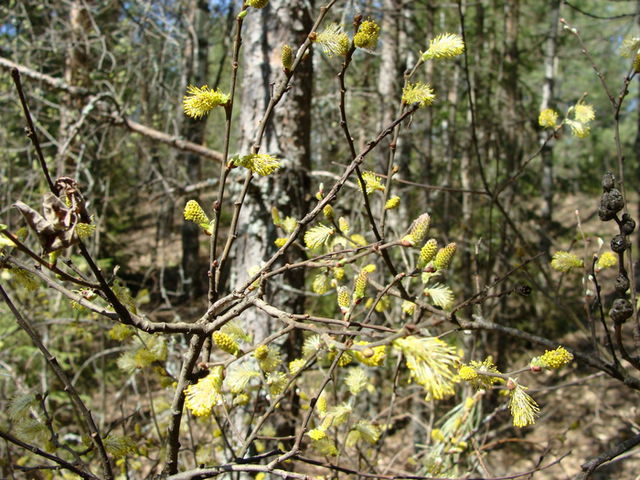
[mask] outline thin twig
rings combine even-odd
[[[54,184],[49,172],[34,125],[28,106],[21,82],[20,73],[17,68],[13,67],[11,70],[11,74],[19,96],[23,111],[27,124],[27,136],[31,141],[36,151],[39,163],[48,185],[51,192],[56,195],[58,194],[58,190]]]
[[[98,480],[100,478],[88,472],[83,471],[73,464],[70,463],[35,446],[22,441],[7,432],[0,430],[0,437],[35,454],[52,461],[64,468],[76,474],[84,479],[93,480]]]
[[[21,328],[28,334],[34,344],[42,353],[46,361],[62,384],[64,385],[64,389],[69,396],[74,406],[78,411],[89,434],[91,441],[96,448],[100,457],[104,475],[106,479],[110,480],[114,478],[111,464],[98,429],[91,414],[62,368],[54,355],[50,353],[29,321],[20,313],[10,297],[0,283],[0,294],[16,319]]]

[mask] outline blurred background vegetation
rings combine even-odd
[[[530,258],[542,254],[509,277],[503,286],[505,293],[525,284],[533,289],[529,296],[499,295],[467,310],[488,320],[554,339],[570,338],[577,346],[586,342],[585,287],[578,275],[559,275],[547,266],[553,251],[572,249],[589,263],[601,237],[606,244],[616,230],[596,218],[602,173],[618,170],[614,137],[615,120],[609,100],[575,35],[564,29],[558,18],[579,31],[591,55],[617,98],[631,62],[618,54],[623,39],[639,34],[640,1],[559,1],[482,0],[457,2],[385,0],[336,2],[326,21],[343,24],[347,32],[357,12],[376,20],[383,28],[376,52],[357,51],[347,75],[347,113],[356,146],[362,147],[398,114],[404,74],[428,46],[428,40],[443,32],[460,32],[464,21],[467,58],[422,66],[414,78],[433,84],[438,100],[404,126],[395,157],[399,170],[394,193],[403,199],[399,212],[390,216],[388,237],[400,236],[415,216],[427,211],[442,242],[456,241],[459,251],[448,279],[459,303]],[[203,311],[209,240],[182,220],[182,207],[194,198],[211,208],[221,166],[214,156],[222,150],[224,119],[219,114],[198,122],[183,115],[182,98],[190,83],[228,90],[233,26],[241,2],[194,0],[133,1],[55,0],[7,0],[0,5],[0,220],[16,231],[23,222],[12,206],[17,199],[35,207],[47,189],[32,148],[24,133],[24,120],[9,70],[13,63],[23,68],[23,83],[52,174],[77,178],[98,229],[89,247],[106,272],[117,274],[121,287],[151,319],[193,321]],[[137,348],[120,340],[111,323],[77,309],[59,294],[42,287],[30,290],[4,270],[2,277],[82,392],[86,392],[108,431],[136,432],[137,463],[155,463],[163,429],[150,425],[151,411],[166,411],[169,399],[162,392],[179,363],[185,339],[173,339],[154,349],[156,357],[136,360]],[[312,65],[311,95],[308,199],[338,176],[351,158],[340,128],[337,77],[342,60],[326,56],[316,47],[307,61]],[[0,305],[0,406],[24,392],[57,392],[43,361],[4,305]],[[634,216],[640,209],[640,91],[634,78],[619,117],[628,209]],[[566,128],[539,150],[548,134],[537,125],[541,105],[563,113],[582,98],[596,108],[589,137],[576,139]],[[492,355],[501,368],[518,362],[533,345],[484,332],[461,342],[472,351]],[[339,214],[349,218],[355,230],[373,242],[357,188],[351,188],[342,198]],[[306,278],[306,308],[333,316],[336,299],[314,295]],[[51,412],[61,424],[72,415],[65,399],[53,393],[46,398]],[[366,160],[365,168],[384,176],[389,142]],[[276,35],[267,35],[260,46],[277,69],[282,42]],[[238,112],[231,143],[231,152],[246,153],[246,137]],[[311,8],[314,2],[272,2],[272,8]],[[204,156],[180,148],[184,140],[208,148]],[[265,193],[263,208],[268,213],[279,201]],[[240,78],[252,69],[267,67],[240,63]],[[137,413],[130,418],[119,405],[135,404]],[[23,424],[41,432],[46,442],[44,424]],[[229,226],[229,208],[223,209],[222,227]],[[80,256],[70,258],[81,270],[87,268]],[[317,0],[309,16],[314,19],[321,2]],[[426,441],[427,429],[414,437]]]

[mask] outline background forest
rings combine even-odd
[[[640,210],[640,94],[635,77],[640,68],[640,0],[326,1],[104,0],[8,0],[0,3],[0,364],[0,477],[5,478],[276,478],[638,478],[640,339],[634,260],[640,245],[633,221]],[[216,103],[201,112],[203,98]]]

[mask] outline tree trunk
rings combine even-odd
[[[90,5],[80,1],[73,1],[70,6],[69,15],[69,32],[70,38],[67,45],[63,77],[64,82],[69,85],[81,87],[87,87],[89,83],[90,60],[89,47],[87,36],[91,29],[91,19],[89,11]],[[56,176],[76,176],[75,167],[75,162],[71,161],[73,141],[70,137],[75,117],[82,107],[82,98],[65,93],[63,94],[58,137],[58,152],[56,158]]]
[[[380,48],[380,67],[377,85],[380,102],[380,122],[377,128],[379,130],[393,121],[398,112],[398,100],[401,96],[405,66],[406,38],[410,15],[410,2],[402,0],[384,0],[382,7],[381,31],[384,32]],[[405,178],[410,178],[409,163],[410,156],[409,143],[400,133],[397,144],[380,150],[379,154],[379,172],[386,174],[388,170],[388,163],[391,157],[391,148],[395,148],[394,164],[398,167],[398,176]],[[397,215],[388,215],[385,225],[385,230],[389,229],[394,235],[406,228],[405,222],[410,213],[408,207],[408,202],[401,202]],[[390,195],[398,195],[405,197],[400,192],[407,189],[400,182],[392,182]],[[363,125],[369,124],[366,120],[359,123]]]
[[[542,172],[541,187],[543,201],[541,215],[540,249],[548,254],[551,242],[550,236],[552,224],[553,212],[554,179],[553,166],[553,150],[554,142],[552,138],[542,149],[541,155],[543,168]],[[554,0],[550,3],[549,10],[550,27],[547,40],[544,64],[545,75],[542,92],[540,110],[554,107],[554,90],[557,56],[557,43],[560,12],[560,0]],[[540,132],[540,141],[544,142],[548,132]]]
[[[312,83],[312,58],[307,58],[301,64],[292,81],[292,86],[276,109],[268,125],[260,149],[261,153],[268,153],[282,160],[283,168],[275,175],[263,178],[254,178],[240,216],[238,236],[235,247],[234,278],[241,283],[248,278],[248,271],[274,252],[277,233],[271,218],[271,208],[276,207],[282,214],[299,218],[305,213],[309,204],[310,196],[308,172],[310,168],[310,118]],[[289,44],[294,50],[303,42],[310,30],[312,23],[303,1],[276,0],[270,2],[266,8],[247,16],[243,38],[244,52],[244,68],[242,105],[240,113],[241,137],[241,152],[245,154],[249,152],[261,117],[270,98],[272,84],[281,72],[280,51],[282,45]],[[304,296],[283,291],[270,291],[266,293],[274,303],[285,304],[289,310],[300,312],[304,306]],[[248,312],[246,324],[258,340],[269,334],[269,321],[262,315]],[[282,281],[294,289],[304,289],[304,276],[297,270]]]
[[[272,115],[260,147],[260,152],[273,155],[281,160],[282,167],[275,175],[253,178],[240,215],[231,276],[233,283],[244,283],[250,270],[275,252],[275,239],[279,236],[272,222],[271,210],[274,206],[285,216],[300,218],[307,212],[311,198],[309,172],[311,167],[310,154],[312,75],[312,60],[310,54],[297,69],[290,88]],[[269,100],[273,83],[282,72],[280,53],[282,45],[287,44],[295,50],[304,41],[312,26],[312,20],[305,6],[310,3],[303,1],[272,0],[266,8],[247,16],[243,38],[243,56],[244,70],[240,116],[241,133],[241,154],[249,153],[253,144],[259,120],[262,116]],[[266,300],[287,311],[299,313],[304,311],[305,296],[301,293],[305,287],[304,270],[296,269],[285,274],[278,287],[266,290]],[[248,310],[243,315],[243,327],[259,342],[273,331],[272,319],[255,310]],[[297,399],[293,398],[290,413],[276,428],[279,435],[291,435],[295,430],[295,424],[290,422],[297,417]],[[291,333],[282,349],[288,361],[299,356],[300,332]],[[303,257],[292,248],[282,263],[299,261]]]
[[[522,116],[518,114],[521,98],[518,74],[519,53],[518,49],[519,15],[520,8],[519,0],[506,0],[505,5],[505,33],[503,70],[504,68],[503,85],[506,98],[506,104],[503,131],[505,139],[505,148],[506,168],[505,175],[512,175],[519,166],[522,155],[522,144],[519,138],[520,130],[517,126],[521,123]]]

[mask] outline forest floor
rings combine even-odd
[[[482,447],[480,455],[484,470],[483,475],[488,478],[512,475],[529,471],[548,465],[563,457],[560,461],[528,478],[542,480],[571,479],[580,472],[580,465],[630,437],[640,430],[640,392],[633,391],[621,383],[606,376],[574,365],[561,379],[556,374],[536,379],[536,385],[529,391],[541,406],[541,416],[535,426],[516,431],[517,437],[508,423],[501,427],[504,436]],[[153,218],[147,218],[144,227],[136,230],[123,247],[123,253],[127,258],[127,270],[157,276],[161,265],[174,272],[180,261],[180,231],[177,227],[150,251],[149,247],[157,227]],[[582,195],[565,198],[557,208],[556,220],[575,233],[576,242],[564,244],[562,240],[554,244],[551,250],[581,249],[584,245],[578,224],[577,207],[583,206],[579,213],[582,232],[590,239],[587,249],[597,250],[597,243],[592,236],[601,236],[605,242],[603,249],[607,248],[608,239],[617,232],[614,222],[603,224],[597,217],[597,197]],[[593,479],[640,480],[640,446],[617,458],[594,474]],[[202,310],[202,301],[199,299],[171,311],[157,310],[151,315],[165,317],[168,321],[174,315],[196,318]],[[583,334],[574,333],[563,338],[561,344],[576,348],[582,344],[588,350]],[[207,237],[201,236],[201,256],[205,256]],[[614,273],[603,273],[605,282],[612,280]],[[530,356],[539,354],[538,350]],[[550,387],[544,386],[546,380]]]
[[[566,454],[560,462],[529,477],[539,480],[557,480],[572,479],[580,472],[582,464],[640,432],[640,393],[627,387],[619,381],[589,369],[583,369],[574,364],[575,368],[561,378],[549,376],[549,388],[533,388],[529,391],[541,405],[541,417],[534,427],[523,429],[519,438],[503,438],[484,458],[487,468],[487,476],[511,475],[551,463]],[[602,223],[597,216],[598,196],[580,194],[565,196],[556,206],[554,218],[574,236],[574,240],[554,240],[552,251],[571,249],[579,255],[584,251],[592,253],[598,251],[597,236],[604,241],[601,251],[608,250],[609,239],[619,231],[614,221]],[[592,476],[593,480],[640,480],[640,447],[636,447],[603,466]],[[560,344],[587,351],[591,350],[584,334],[576,332],[565,336]],[[600,272],[599,280],[606,298],[616,274],[615,268]],[[637,194],[629,193],[628,205],[632,216],[638,204]],[[564,283],[578,279],[564,279]],[[599,330],[599,339],[604,336]],[[605,298],[605,312],[608,306]]]
[[[560,383],[550,382],[556,385],[547,389],[531,390],[531,394],[540,402],[541,416],[535,426],[523,430],[520,437],[503,439],[498,446],[487,452],[484,461],[488,467],[487,476],[511,475],[534,469],[538,466],[547,465],[566,454],[560,462],[535,474],[532,478],[543,480],[573,479],[581,470],[580,465],[633,436],[640,430],[640,393],[628,388],[620,382],[603,375],[586,371],[574,371]],[[620,480],[640,480],[640,447],[627,452],[601,468],[592,476],[593,480],[615,479]]]

